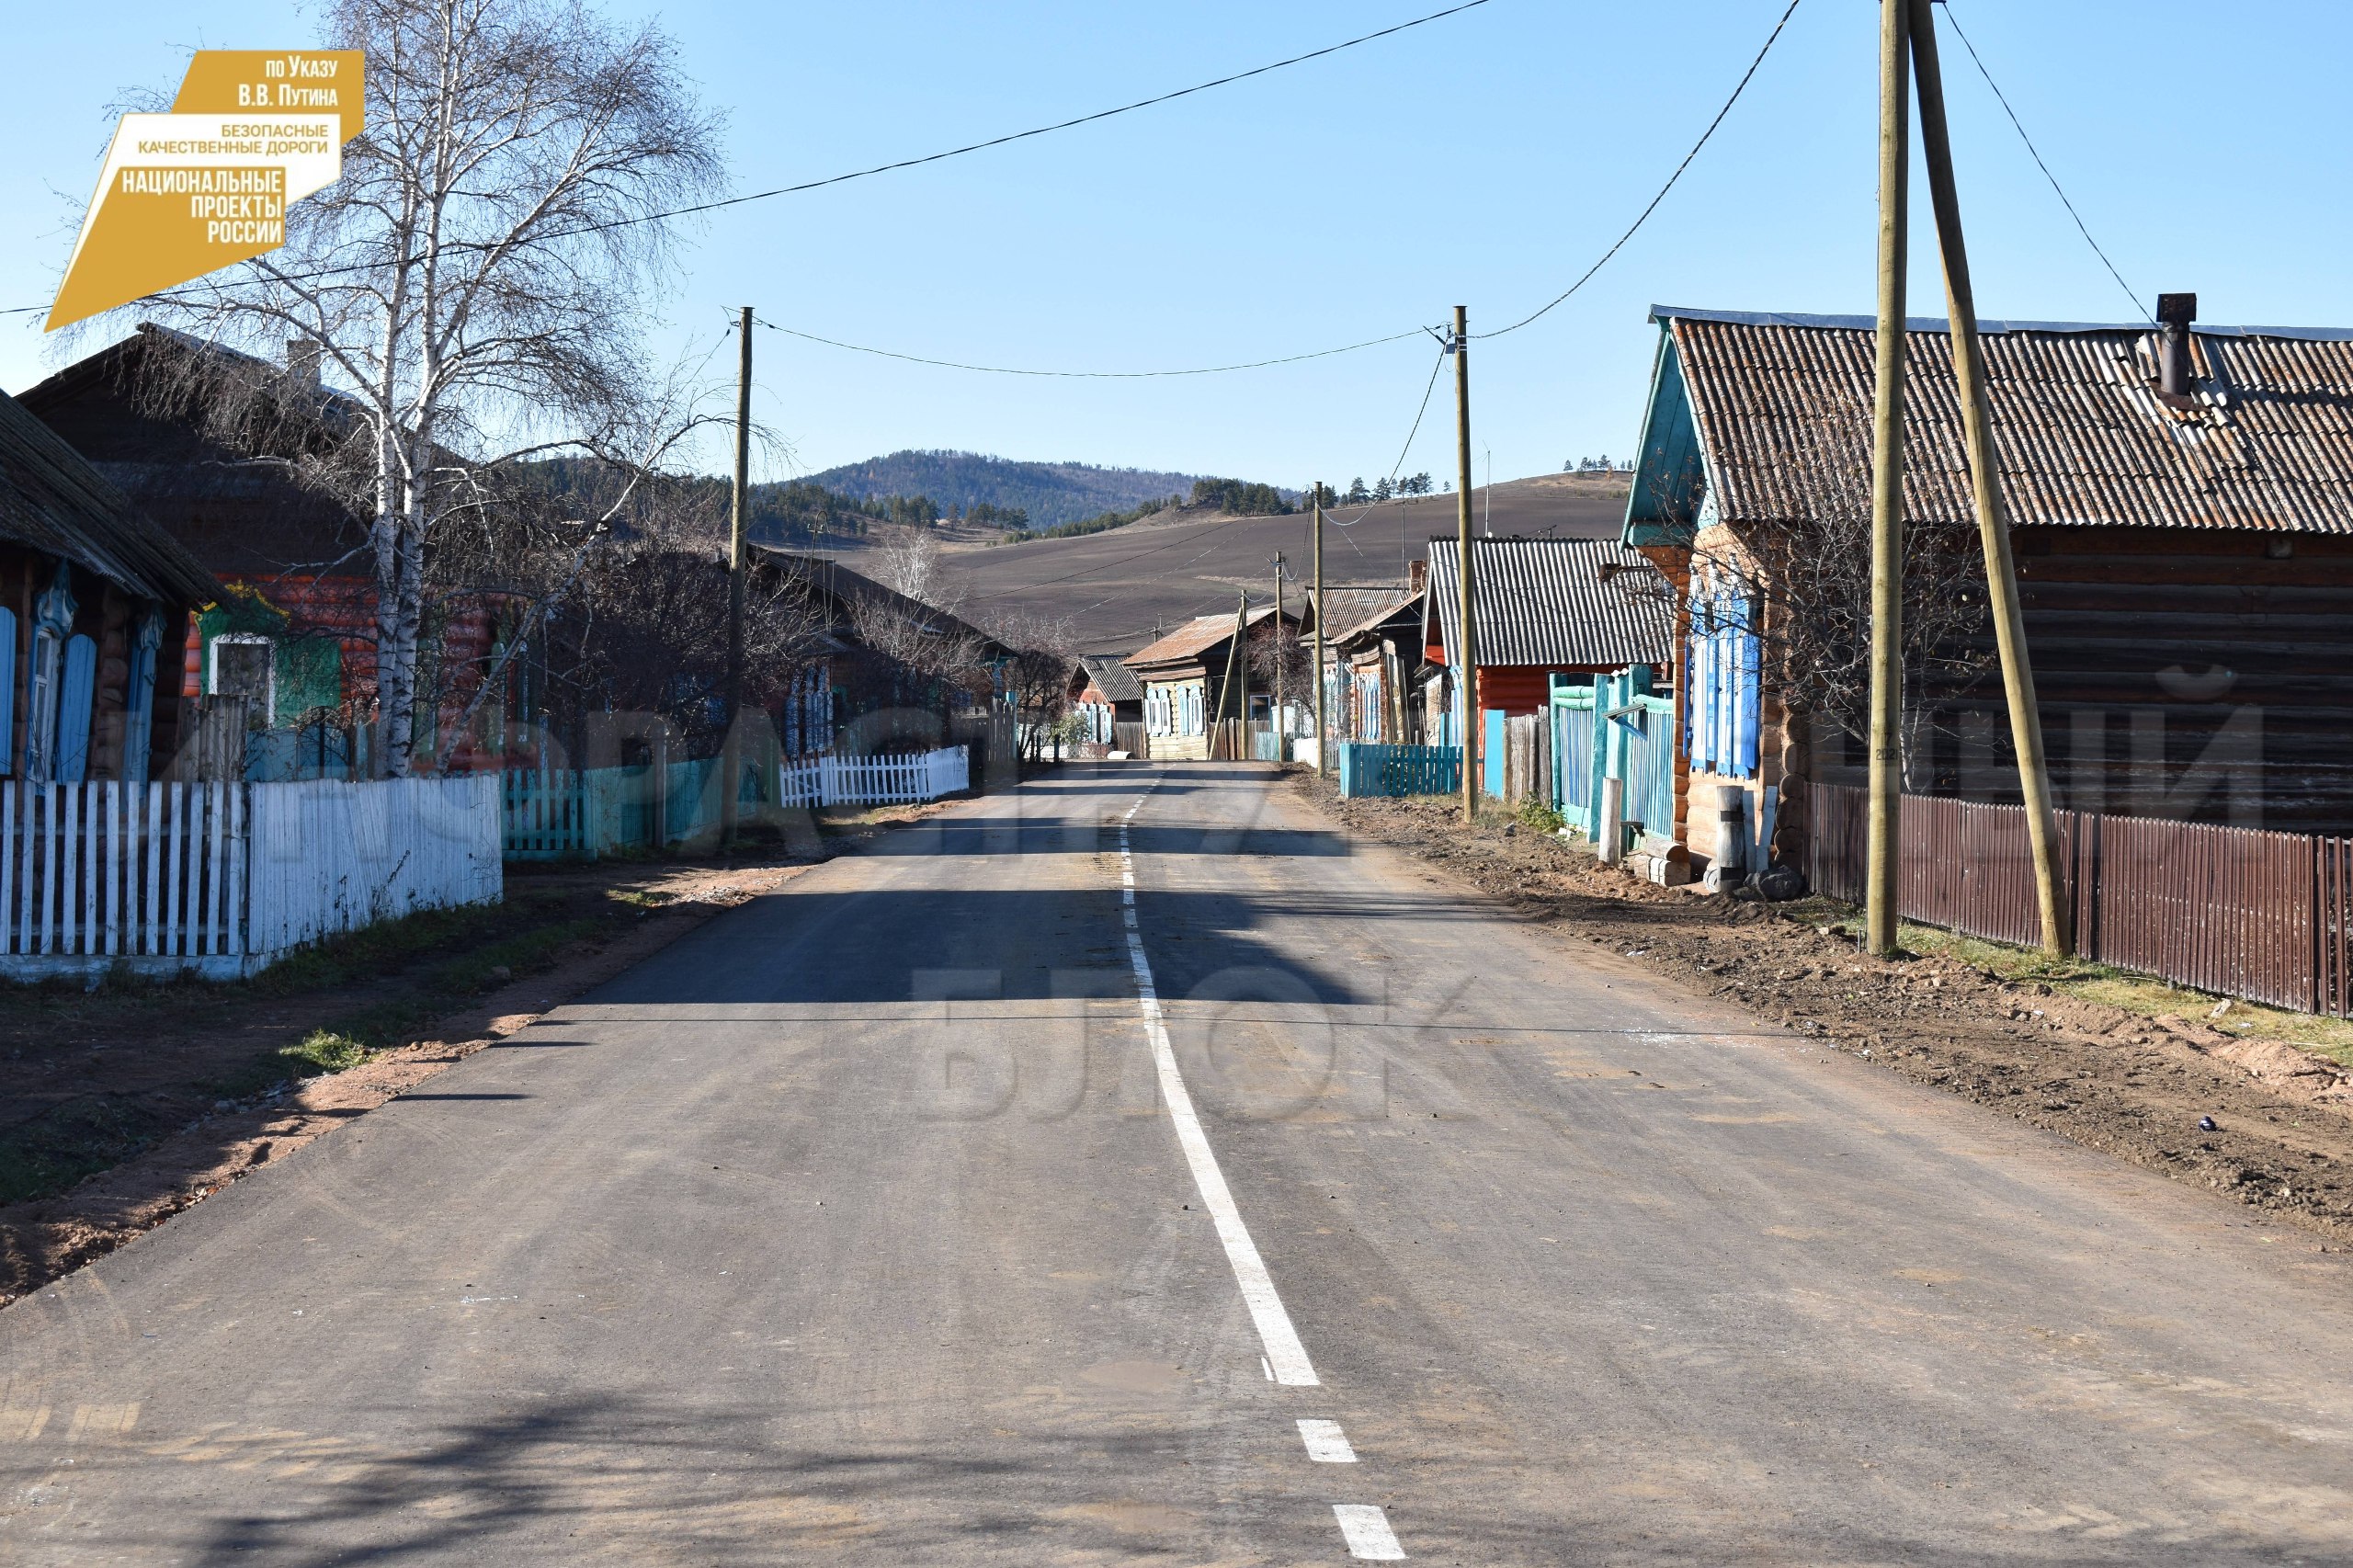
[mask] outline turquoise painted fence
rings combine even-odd
[[[1598,833],[1602,783],[1611,778],[1624,781],[1623,820],[1662,838],[1674,834],[1676,736],[1672,699],[1651,695],[1649,666],[1634,665],[1625,675],[1595,676],[1591,685],[1568,684],[1565,677],[1553,677],[1551,735],[1557,805],[1567,825],[1590,837]]]
[[[649,766],[579,770],[515,770],[504,775],[501,788],[506,858],[511,859],[590,858],[617,850],[694,841],[717,833],[723,815],[717,757],[668,763],[664,789]],[[793,763],[745,761],[737,789],[740,822],[776,822],[778,811],[829,805],[905,803],[933,801],[971,789],[968,748],[959,745],[920,754],[855,758],[819,756]]]
[[[1595,830],[1594,811],[1597,801],[1596,722],[1591,687],[1555,689],[1552,710],[1555,797],[1553,803],[1567,825],[1590,837]]]
[[[1662,838],[1673,838],[1675,830],[1674,718],[1671,701],[1663,699],[1644,697],[1637,699],[1641,710],[1627,717],[1624,765],[1626,821],[1642,824],[1646,834]]]
[[[1454,793],[1461,788],[1461,757],[1459,746],[1415,746],[1345,742],[1336,747],[1340,795],[1351,798]]]

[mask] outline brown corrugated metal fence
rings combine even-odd
[[[2353,841],[2172,821],[2060,812],[2058,824],[2082,957],[2205,990],[2305,1011],[2353,1017],[2353,946],[2348,946],[2348,904],[2353,904]],[[2040,937],[2022,808],[1907,795],[1903,801],[1899,886],[1903,917],[1995,940],[2031,947]],[[1817,892],[1851,901],[1862,898],[1866,847],[1865,794],[1858,788],[1812,786],[1811,883]]]

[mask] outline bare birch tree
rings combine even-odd
[[[1688,605],[1707,585],[1749,601],[1748,627],[1759,636],[1761,664],[1787,709],[1868,745],[1871,619],[1871,501],[1866,430],[1819,418],[1789,422],[1775,490],[1790,517],[1738,527],[1694,541]],[[1902,764],[1907,784],[1927,785],[1934,737],[1949,719],[1949,697],[1991,667],[1990,630],[1981,554],[1972,529],[1909,525],[1904,531]],[[1621,574],[1617,585],[1633,594],[1674,594],[1664,579],[1646,573]],[[1697,496],[1666,497],[1669,514],[1696,512]]]
[[[426,618],[430,544],[441,526],[483,504],[481,475],[521,456],[573,449],[642,470],[676,441],[641,372],[641,344],[670,262],[676,225],[664,212],[715,194],[722,182],[715,119],[699,107],[665,35],[649,25],[625,30],[563,0],[329,0],[322,43],[367,54],[367,131],[345,147],[342,179],[289,211],[284,249],[137,307],[200,338],[270,358],[297,341],[346,389],[356,415],[349,437],[313,478],[342,486],[356,514],[365,518],[377,600],[376,679],[381,771],[406,772],[414,751],[420,637]]]

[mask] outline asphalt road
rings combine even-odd
[[[12,1563],[1320,1563],[1370,1551],[1459,1563],[2246,1563],[2353,1562],[2353,1279],[2308,1236],[1776,1032],[1519,923],[1384,851],[1353,848],[1255,769],[1114,765],[964,805],[722,917],[614,983],[0,1316],[0,1560]]]

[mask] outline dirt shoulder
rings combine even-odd
[[[945,805],[830,814],[820,836],[719,861],[648,860],[508,868],[503,903],[420,915],[320,946],[239,984],[0,985],[0,1307],[98,1256],[255,1169],[345,1124],[647,958],[708,919]]]
[[[1929,933],[1907,934],[1907,944],[1928,949],[1887,961],[1868,957],[1842,927],[1851,912],[1820,901],[1774,906],[1650,884],[1597,863],[1589,849],[1497,817],[1466,831],[1454,802],[1434,799],[1342,800],[1311,773],[1295,772],[1287,786],[1354,835],[1415,855],[1550,927],[1564,941],[1602,945],[1695,991],[1727,1000],[1860,1059],[2339,1239],[2353,1239],[2353,1074],[2290,1040],[2218,1028],[2204,1018],[2118,1006],[2070,991],[2184,997],[2210,1008],[2217,1000],[2106,977],[2079,986],[2005,976],[1999,958]]]

